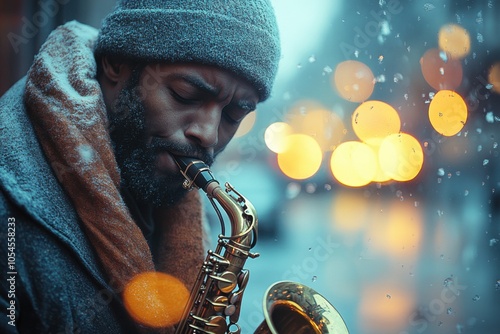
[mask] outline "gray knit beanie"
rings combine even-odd
[[[280,53],[279,35],[273,8],[268,0],[119,0],[114,11],[107,16],[100,31],[96,47],[96,55],[106,54],[147,61],[182,62],[193,62],[212,65],[228,70],[248,80],[258,90],[261,101],[269,96],[277,70]]]

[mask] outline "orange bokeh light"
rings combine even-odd
[[[463,72],[462,66],[459,60],[453,59],[445,52],[435,48],[427,51],[420,60],[421,70],[424,78],[429,85],[436,90],[449,89],[455,89],[460,86],[461,82],[462,82]]]
[[[464,126],[467,119],[467,106],[463,98],[458,93],[448,90],[440,90],[434,97],[429,106],[429,119],[434,129],[439,133],[445,136],[452,136],[461,131]]]
[[[492,86],[491,90],[497,93],[500,94],[500,62],[497,62],[490,67],[488,75],[488,81]]]
[[[368,66],[361,62],[353,60],[347,60],[338,64],[335,70],[333,80],[333,85],[340,96],[345,99],[352,102],[362,102],[368,99],[374,91],[375,79],[371,70]]]
[[[181,320],[185,306],[189,298],[189,292],[183,283],[173,276],[159,272],[146,272],[136,275],[127,285],[123,293],[123,298],[125,306],[130,315],[138,322],[147,326],[157,328],[172,326]]]
[[[285,138],[285,149],[277,155],[278,166],[285,175],[293,179],[306,179],[314,175],[319,169],[321,165],[323,155],[320,147],[313,137],[302,134],[293,134]]]
[[[444,51],[450,55],[454,59],[461,59],[468,55],[470,51],[471,43],[470,36],[467,30],[460,26],[456,24],[448,24],[443,26],[440,30],[438,34],[438,41],[440,49]]]
[[[334,149],[341,141],[346,134],[346,130],[343,122],[339,116],[335,113],[326,109],[319,105],[310,105],[306,108],[292,108],[287,115],[288,122],[292,128],[294,133],[304,134],[312,137],[318,142],[323,152],[330,151]]]

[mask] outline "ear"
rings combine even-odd
[[[131,66],[126,62],[116,58],[105,55],[103,55],[100,60],[101,70],[98,76],[98,80],[100,84],[105,104],[106,104],[107,108],[111,108],[114,104],[120,92],[128,81],[131,74]]]
[[[113,85],[118,85],[125,82],[129,77],[131,72],[129,64],[126,62],[117,58],[105,55],[103,55],[101,59],[102,72],[104,76],[104,80],[108,81],[108,84]]]

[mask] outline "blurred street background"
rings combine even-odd
[[[276,281],[291,280],[306,284],[326,297],[342,315],[351,333],[371,334],[456,333],[497,334],[500,329],[500,2],[494,0],[460,1],[439,0],[407,1],[273,0],[281,32],[282,56],[279,73],[271,98],[259,106],[257,112],[247,118],[233,141],[213,167],[221,183],[228,181],[252,202],[259,215],[259,242],[255,249],[262,256],[247,261],[250,277],[239,322],[243,333],[251,333],[263,319],[262,301],[265,290]],[[0,0],[0,95],[26,73],[36,52],[52,29],[73,18],[98,28],[102,19],[114,6],[114,0],[46,0],[32,1]],[[207,205],[207,213],[215,242],[220,229],[215,215]]]

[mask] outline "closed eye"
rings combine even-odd
[[[215,98],[218,94],[219,90],[215,87],[210,85],[206,82],[197,76],[186,75],[173,75],[169,84],[169,89],[172,96],[176,101],[187,105],[199,103],[206,99]]]
[[[223,118],[228,122],[233,125],[237,125],[253,110],[249,110],[249,111],[237,108],[233,108],[226,107],[223,111]]]
[[[195,104],[201,101],[201,98],[193,95],[182,92],[179,92],[173,89],[170,89],[170,93],[173,98],[178,102],[186,105],[190,105]]]

